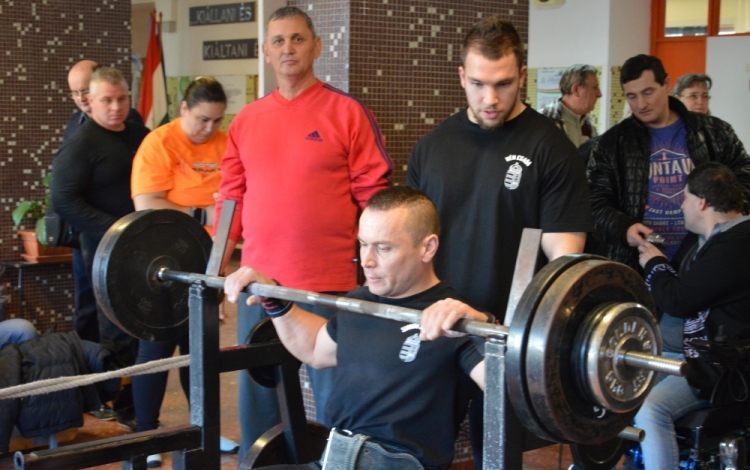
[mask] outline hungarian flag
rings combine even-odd
[[[149,40],[146,57],[144,63],[142,83],[139,96],[138,111],[143,118],[146,126],[152,129],[169,122],[165,75],[163,61],[160,37],[156,33],[156,17],[152,15]]]

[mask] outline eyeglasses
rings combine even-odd
[[[69,95],[73,100],[77,97],[84,97],[84,96],[89,94],[89,89],[84,89],[82,90],[75,90],[70,92]]]
[[[681,95],[679,96],[687,98],[693,101],[697,101],[698,99],[702,99],[703,101],[707,101],[711,99],[711,96],[707,93],[701,93],[703,94],[696,93],[692,93],[688,95]]]

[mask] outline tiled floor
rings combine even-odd
[[[238,441],[239,433],[236,403],[237,391],[237,372],[221,374],[221,425],[222,435]],[[166,427],[189,423],[187,402],[179,384],[177,373],[171,371],[165,400],[161,412],[160,420]],[[569,450],[565,446],[560,465],[558,462],[560,446],[551,446],[524,454],[524,470],[540,470],[567,469],[572,462]],[[114,422],[100,422],[90,416],[86,415],[84,427],[80,428],[74,440],[68,443],[77,443],[125,434],[129,432]],[[220,330],[220,346],[228,346],[236,343],[236,308],[228,304],[226,312],[229,316],[227,323]],[[221,469],[236,469],[238,464],[236,455],[222,455]],[[0,470],[13,470],[12,455],[0,456]],[[171,468],[171,455],[165,454],[162,468],[167,469]],[[117,470],[121,468],[119,463],[94,468],[109,470]],[[453,467],[461,470],[473,468],[468,464],[458,464]]]

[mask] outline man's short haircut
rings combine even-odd
[[[672,92],[672,96],[680,96],[683,90],[691,87],[697,83],[704,83],[709,91],[712,86],[712,82],[711,78],[707,75],[703,74],[685,74],[678,79]]]
[[[465,64],[465,60],[470,50],[475,49],[484,57],[490,60],[497,60],[509,54],[515,54],[519,69],[523,66],[525,57],[524,46],[516,29],[510,22],[501,20],[499,15],[494,14],[473,25],[465,37],[461,51],[461,65]]]
[[[664,85],[667,75],[663,65],[660,59],[654,56],[644,54],[640,54],[626,60],[622,67],[620,80],[622,86],[626,83],[640,78],[643,73],[648,70],[652,71],[656,82],[660,85]]]
[[[317,37],[316,34],[315,28],[311,19],[306,13],[297,7],[293,6],[288,6],[286,7],[280,7],[271,14],[266,24],[266,33],[268,30],[268,25],[270,22],[284,19],[293,19],[299,17],[303,17],[314,38]]]
[[[577,84],[579,87],[586,88],[588,85],[587,79],[588,80],[589,75],[597,76],[597,69],[591,65],[583,64],[576,64],[567,68],[562,74],[559,85],[563,95],[571,95],[573,86]]]
[[[735,212],[746,213],[746,201],[744,196],[743,189],[734,173],[725,165],[715,162],[710,162],[701,165],[694,169],[687,178],[687,191],[700,198],[706,199],[708,206],[721,213]]]
[[[91,94],[94,94],[96,87],[99,82],[104,82],[113,85],[121,85],[125,87],[126,91],[128,90],[128,84],[123,74],[118,69],[109,67],[98,67],[93,71],[91,78],[89,88]]]
[[[366,208],[375,211],[386,211],[405,206],[410,211],[407,229],[416,244],[423,240],[427,236],[433,234],[440,236],[441,227],[436,207],[427,195],[421,191],[410,186],[394,186],[375,193],[366,203]]]
[[[221,103],[226,105],[227,98],[222,86],[214,77],[199,77],[190,82],[187,88],[183,99],[186,103],[188,109],[191,109],[195,106],[203,102]]]

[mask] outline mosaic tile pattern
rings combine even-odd
[[[130,28],[131,0],[1,0],[0,6],[0,89],[0,206],[0,260],[20,260],[21,244],[12,225],[10,213],[21,200],[42,200],[45,191],[40,182],[49,170],[55,152],[60,144],[65,124],[76,107],[68,95],[67,74],[71,65],[84,58],[95,60],[101,64],[120,68],[130,82]],[[55,324],[59,332],[72,329],[73,285],[70,265],[52,264],[23,268],[24,317],[35,323],[39,331],[45,331]],[[17,271],[9,267],[0,279],[11,296],[8,317],[19,316],[18,296],[15,290]],[[33,222],[27,218],[24,227],[33,229]]]

